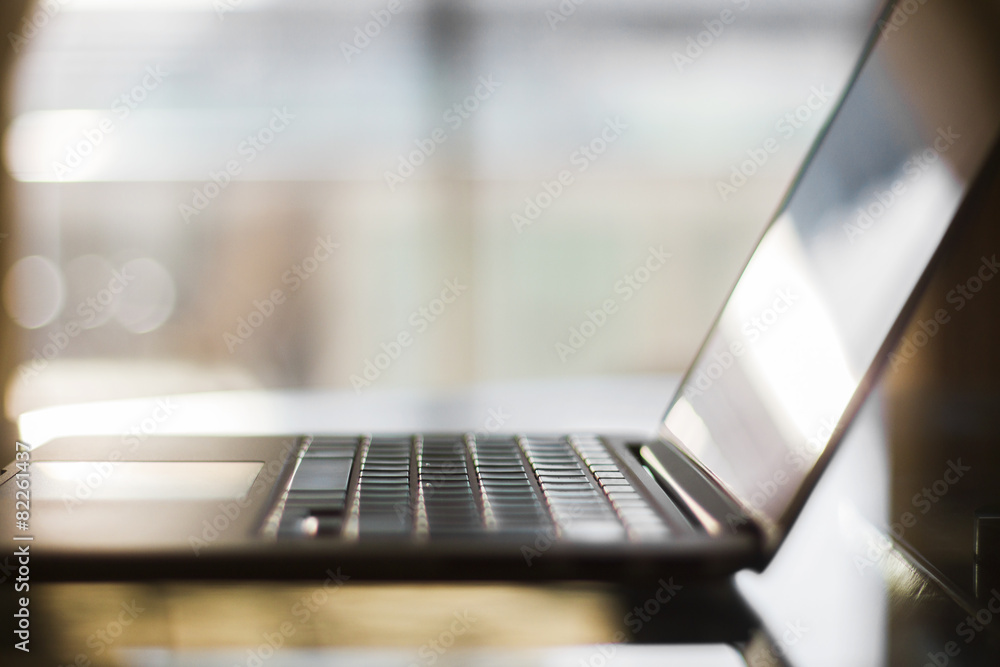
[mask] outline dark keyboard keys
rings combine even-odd
[[[575,449],[605,493],[614,510],[624,525],[629,538],[634,541],[654,541],[668,537],[671,531],[659,514],[628,480],[609,453],[606,447],[598,438],[591,436],[578,436],[571,439]]]
[[[470,440],[470,455],[480,490],[485,525],[488,530],[497,534],[522,535],[550,529],[551,523],[546,509],[529,477],[522,460],[521,449],[514,438],[486,438]]]
[[[537,480],[545,496],[560,537],[577,541],[612,541],[625,539],[625,532],[621,522],[605,495],[586,470],[584,464],[568,441],[564,439],[532,438],[521,439],[521,445],[528,460],[534,468]]]
[[[411,485],[412,442],[410,438],[376,438],[371,440],[363,453],[349,532],[361,537],[388,536],[409,536],[413,528],[413,519]]]
[[[483,528],[483,522],[470,482],[467,461],[467,450],[464,438],[423,438],[418,450],[419,472],[418,519],[417,525],[418,535],[450,537],[475,534]]]
[[[301,454],[286,497],[278,530],[280,536],[302,537],[335,536],[340,535],[346,516],[346,499],[353,462],[359,442],[357,438],[319,438],[309,442]]]
[[[574,436],[568,438],[444,436],[316,439],[303,449],[286,495],[278,529],[280,537],[319,537],[472,538],[486,535],[510,539],[530,539],[532,535],[553,533],[570,541],[651,541],[669,536],[669,528],[596,436]],[[351,474],[357,469],[356,488],[350,494]]]

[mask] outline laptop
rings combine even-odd
[[[60,438],[36,448],[23,442],[0,478],[5,538],[31,551],[32,576],[44,579],[326,578],[340,571],[355,579],[516,580],[616,580],[674,575],[714,578],[745,568],[763,569],[777,550],[883,366],[901,361],[895,347],[949,234],[974,206],[985,178],[995,173],[1000,105],[997,57],[986,26],[996,26],[988,10],[973,3],[901,3],[884,7],[845,93],[748,261],[650,439],[597,433],[319,433],[274,437],[152,437],[124,450],[119,438]],[[739,188],[781,144],[771,139],[750,150],[718,188]],[[948,323],[949,303],[919,323],[925,342]],[[984,263],[997,263],[992,249],[984,249]]]

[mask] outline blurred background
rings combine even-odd
[[[63,403],[230,389],[450,390],[504,380],[681,372],[685,367],[847,82],[881,2],[873,0],[637,0],[627,3],[592,0],[282,0],[6,0],[0,5],[3,139],[0,181],[0,373],[7,462],[13,450],[13,422],[25,411]],[[887,431],[891,493],[886,523],[896,519],[960,457],[974,469],[905,539],[968,593],[972,592],[974,511],[997,502],[1000,384],[1000,290],[985,291],[909,364],[886,374],[877,400]],[[905,340],[1000,246],[1000,186],[995,187],[932,281]]]
[[[7,170],[2,284],[3,312],[15,332],[6,346],[5,416],[63,402],[221,389],[284,388],[449,388],[511,378],[682,371],[850,76],[878,6],[875,1],[673,0],[668,2],[392,0],[354,2],[239,0],[47,0],[10,15],[3,162]],[[610,298],[617,308],[609,317],[587,316]],[[651,248],[670,257],[651,262]]]

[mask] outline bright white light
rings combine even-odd
[[[761,398],[771,406],[771,413],[784,419],[777,422],[780,427],[792,426],[796,432],[787,433],[788,439],[812,438],[831,418],[835,423],[856,389],[857,380],[851,370],[844,345],[832,318],[814,284],[792,220],[785,218],[771,228],[768,243],[761,245],[752,265],[754,289],[736,290],[731,303],[732,309],[722,323],[732,339],[737,339],[744,325],[771,305],[771,300],[782,291],[790,294],[794,300],[759,339],[747,348],[745,367],[758,389]]]
[[[117,310],[120,299],[119,287],[114,279],[114,267],[103,257],[91,254],[78,257],[67,264],[65,271],[69,307],[68,316],[74,318],[85,329],[93,329],[101,326],[111,319]]]
[[[172,275],[158,262],[150,258],[140,258],[127,262],[122,268],[122,274],[127,277],[132,276],[122,295],[116,318],[125,328],[134,333],[146,333],[157,329],[167,321],[173,312],[176,298],[176,291]]]
[[[49,259],[38,255],[33,255],[18,260],[10,269],[4,281],[3,292],[4,306],[14,321],[24,328],[33,329],[42,327],[52,322],[62,310],[65,298],[65,288],[62,275],[58,267]]]
[[[224,16],[230,12],[255,10],[278,4],[276,0],[65,0],[65,5],[61,11],[70,12],[104,12],[117,11],[144,12],[214,12]]]

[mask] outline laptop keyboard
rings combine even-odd
[[[544,437],[485,437],[468,434],[459,436],[327,438],[307,439],[299,453],[297,466],[268,523],[277,538],[413,538],[420,539],[500,537],[518,539],[547,533],[564,540],[600,542],[660,540],[671,531],[631,478],[598,438],[592,436]]]

